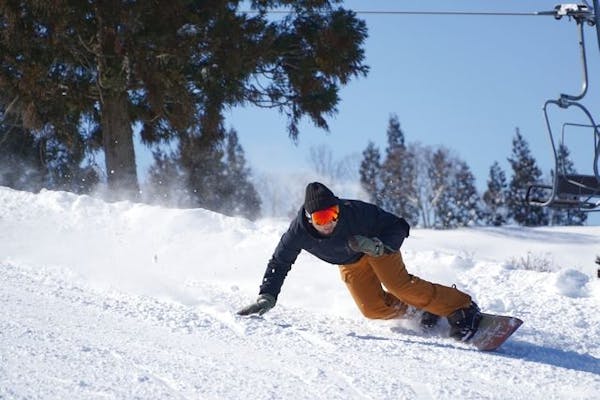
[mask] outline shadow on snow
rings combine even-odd
[[[502,356],[524,360],[552,366],[600,375],[600,359],[587,354],[582,354],[572,351],[567,351],[516,340],[512,340],[504,344],[496,354]]]
[[[404,337],[396,337],[392,338],[383,336],[371,335],[359,335],[353,332],[346,335],[348,336],[363,340],[372,340],[383,341],[387,340],[398,341],[411,345],[417,344],[446,349],[457,349],[471,351],[479,353],[486,353],[491,356],[517,359],[551,366],[600,375],[600,359],[587,354],[581,354],[574,351],[567,351],[516,340],[512,339],[503,344],[498,350],[491,352],[482,352],[470,347],[466,344],[454,343],[447,338],[443,338],[441,342],[433,336],[425,337],[418,335],[414,335],[425,340],[414,340]],[[401,332],[406,335],[412,335],[408,332]]]

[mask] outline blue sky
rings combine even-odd
[[[287,137],[286,118],[275,110],[264,110],[253,107],[231,109],[226,116],[227,126],[237,130],[251,167],[256,172],[276,171],[289,172],[310,168],[309,149],[314,146],[328,145],[337,159],[363,151],[369,141],[374,141],[383,150],[386,144],[386,130],[390,114],[397,114],[408,142],[420,142],[427,145],[443,145],[456,151],[472,168],[480,188],[484,188],[490,166],[497,160],[510,177],[508,159],[515,127],[519,127],[540,167],[547,173],[553,165],[542,109],[544,102],[563,93],[579,93],[582,79],[576,23],[565,18],[557,20],[550,16],[435,16],[358,14],[368,24],[369,36],[365,45],[367,63],[371,69],[367,77],[356,79],[342,89],[338,113],[329,119],[330,133],[314,127],[308,119],[302,122],[297,146]],[[558,2],[545,0],[461,1],[380,1],[346,1],[343,6],[356,10],[391,10],[532,12],[552,10]],[[599,52],[594,29],[587,27],[586,32],[591,86],[583,104],[589,105],[594,116],[600,110],[600,82],[595,78],[600,75]],[[580,172],[592,172],[592,131],[580,130],[571,138],[572,155]],[[583,121],[564,111],[556,111],[564,121]]]

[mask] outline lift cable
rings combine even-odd
[[[384,10],[351,10],[355,13],[361,15],[438,15],[445,16],[449,15],[470,16],[542,16],[555,15],[555,11],[529,12],[492,12],[456,11],[406,11]],[[293,14],[294,10],[269,10],[265,13],[272,14]],[[244,10],[243,13],[257,13],[260,11],[254,10]]]

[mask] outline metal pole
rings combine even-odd
[[[579,95],[575,95],[561,94],[560,99],[562,107],[566,108],[571,101],[577,101],[582,99],[585,95],[587,91],[588,85],[588,79],[587,62],[585,45],[584,36],[583,23],[583,19],[577,19],[576,22],[578,26],[579,30],[579,44],[582,63],[583,80],[581,92]]]
[[[595,25],[597,35],[599,50],[600,48],[600,16],[599,12],[600,8],[600,1],[598,0],[593,0],[594,17]]]

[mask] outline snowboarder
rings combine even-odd
[[[322,183],[314,182],[307,185],[304,204],[282,237],[269,262],[264,275],[257,300],[239,311],[239,315],[263,314],[274,307],[286,276],[302,249],[329,263],[339,265],[341,276],[359,309],[365,317],[373,319],[388,319],[402,317],[410,306],[424,310],[421,322],[426,327],[434,326],[439,317],[446,317],[450,325],[450,337],[465,341],[471,338],[477,329],[480,318],[480,311],[469,295],[455,288],[429,282],[408,273],[399,250],[405,238],[409,236],[409,224],[402,218],[387,212],[375,205],[357,200],[339,199]]]

